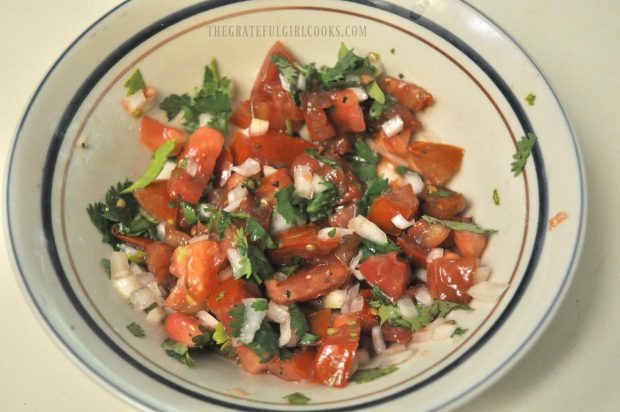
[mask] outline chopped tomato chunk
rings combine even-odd
[[[316,93],[308,93],[302,95],[302,106],[304,109],[304,117],[310,136],[313,141],[321,141],[330,139],[336,135],[336,131],[326,114],[325,110],[334,105],[328,93]]]
[[[237,279],[231,277],[219,284],[208,298],[208,307],[214,314],[218,320],[224,324],[228,328],[232,319],[229,314],[229,311],[236,305],[242,303],[243,299],[253,297],[253,295],[243,280]]]
[[[187,345],[191,347],[195,345],[192,338],[203,335],[203,332],[199,328],[201,324],[199,320],[193,316],[179,312],[170,314],[166,318],[164,324],[167,333],[170,338],[176,341]]]
[[[438,195],[437,192],[431,193],[424,191],[421,196],[423,200],[422,209],[424,213],[440,219],[451,219],[464,211],[467,207],[467,201],[463,195],[459,193],[453,192],[447,195]]]
[[[410,329],[402,327],[396,327],[391,325],[386,321],[381,327],[383,337],[386,342],[406,343],[411,340],[412,336],[412,332]]]
[[[170,263],[174,252],[174,248],[163,242],[153,242],[146,247],[146,262],[149,272],[153,273],[158,284],[167,284],[171,277],[170,268]]]
[[[446,256],[433,260],[427,264],[427,284],[430,295],[435,299],[460,303],[470,303],[471,297],[467,294],[467,290],[474,284],[474,275],[479,265],[479,261],[477,258],[452,256]]]
[[[303,258],[309,258],[326,255],[338,247],[340,239],[338,238],[319,239],[318,234],[319,228],[312,224],[309,225],[296,227],[280,233],[273,236],[273,240],[280,245],[277,249],[269,250],[268,254],[270,259],[276,263],[284,264],[289,262],[294,255]]]
[[[441,186],[445,185],[457,172],[460,168],[464,154],[464,150],[458,147],[450,145],[430,142],[415,141],[409,145],[409,158],[417,170],[434,185]]]
[[[134,193],[135,198],[143,209],[149,214],[155,217],[161,222],[174,223],[176,220],[177,211],[176,207],[171,207],[171,205],[174,200],[168,193],[166,181],[155,181],[144,188],[136,190]]]
[[[332,325],[328,330],[327,336],[323,341],[319,348],[314,366],[314,381],[320,383],[330,386],[339,387],[345,387],[354,370],[355,366],[355,361],[359,340],[361,330],[359,317],[353,313],[346,315],[340,315],[333,321]]]
[[[170,140],[173,140],[177,143],[174,149],[170,154],[170,156],[176,156],[182,149],[186,138],[185,134],[182,130],[163,124],[148,116],[143,116],[140,125],[140,141],[152,151],[156,150],[163,144]]]
[[[292,180],[288,173],[283,169],[279,169],[271,175],[265,177],[262,182],[260,187],[256,190],[256,194],[261,198],[273,199],[277,192],[293,184]]]
[[[371,207],[368,214],[369,219],[380,227],[385,232],[392,235],[398,236],[402,231],[392,223],[392,219],[399,213],[407,220],[411,219],[417,211],[419,204],[418,199],[412,189],[411,185],[405,185],[376,198]]]
[[[385,294],[395,301],[399,299],[405,292],[410,279],[410,273],[409,266],[404,260],[397,258],[397,252],[392,252],[381,255],[371,256],[358,266],[359,269],[364,276],[367,282],[372,286],[376,286]]]
[[[463,257],[469,257],[480,258],[486,246],[488,237],[487,235],[475,233],[467,231],[455,231],[453,234],[453,240]]]
[[[421,219],[414,223],[414,225],[409,228],[407,233],[414,239],[417,244],[423,248],[430,249],[439,247],[448,237],[450,234],[451,230],[443,225],[431,223]]]
[[[340,133],[362,132],[366,129],[363,112],[359,104],[359,100],[356,94],[351,90],[346,89],[333,92],[330,95],[333,106],[329,113],[329,117]]]

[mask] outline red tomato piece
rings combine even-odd
[[[254,374],[258,374],[263,372],[268,369],[268,363],[261,363],[260,357],[251,349],[244,345],[239,345],[241,346],[236,347],[236,352],[240,362],[243,368],[249,373]]]
[[[231,123],[240,128],[244,129],[249,127],[251,123],[252,117],[252,110],[250,100],[244,100],[237,105],[234,110],[231,116],[230,121]]]
[[[224,185],[232,175],[233,159],[232,153],[228,148],[224,148],[220,154],[216,162],[214,172],[216,178],[215,182],[218,187],[224,186]]]
[[[480,234],[467,231],[454,231],[453,236],[453,240],[463,257],[469,257],[480,258],[486,246],[488,237],[484,234]]]
[[[456,216],[464,211],[467,207],[467,201],[462,194],[454,192],[453,194],[446,196],[441,196],[425,191],[421,195],[423,200],[422,209],[425,214],[442,219],[452,219]]]
[[[139,236],[134,236],[121,234],[118,230],[118,226],[113,224],[111,232],[114,236],[123,242],[139,248],[144,250],[148,245],[154,242],[154,240],[150,238]]]
[[[179,161],[170,178],[167,186],[170,196],[175,199],[179,198],[190,203],[197,203],[208,184],[215,167],[216,162],[222,150],[225,138],[219,131],[206,127],[201,127],[194,132],[190,137],[185,148],[179,157]],[[184,165],[188,162],[195,162],[195,170],[190,176]]]
[[[360,321],[358,315],[339,315],[328,330],[327,336],[319,348],[313,370],[314,382],[321,383],[329,386],[342,387],[346,386],[348,380],[354,371],[356,354],[359,342],[360,330]]]
[[[263,135],[248,137],[239,132],[234,137],[231,145],[231,149],[234,159],[234,163],[238,165],[244,162],[247,158],[252,157],[256,159],[263,164],[267,164],[276,167],[285,167],[290,168],[295,158],[301,154],[305,153],[306,149],[316,148],[316,146],[301,139],[292,137],[286,134],[275,131],[269,131]]]
[[[284,188],[291,186],[293,182],[286,170],[282,169],[277,169],[277,171],[268,176],[265,177],[262,182],[260,187],[256,191],[256,195],[261,198],[274,199],[277,192]]]
[[[166,181],[156,181],[143,188],[135,191],[134,195],[140,206],[149,214],[157,218],[160,222],[164,222],[172,224],[176,221],[177,210],[176,207],[169,207],[174,200],[168,193]]]
[[[419,202],[410,185],[406,185],[389,192],[376,198],[369,210],[368,217],[371,221],[378,225],[385,232],[392,235],[398,236],[402,231],[392,223],[392,218],[400,213],[407,221],[412,218],[418,210]]]
[[[164,325],[166,332],[170,338],[178,342],[185,344],[190,347],[195,346],[193,339],[194,337],[203,335],[203,332],[199,328],[201,323],[198,319],[191,315],[179,312],[176,312],[168,315],[165,320]]]
[[[410,279],[410,269],[407,262],[397,257],[397,252],[391,252],[381,255],[371,256],[359,265],[358,268],[364,276],[367,282],[372,286],[376,286],[385,294],[396,301],[405,293],[407,285]]]
[[[231,278],[224,281],[218,286],[217,286],[208,299],[208,307],[214,314],[218,320],[224,324],[228,328],[232,319],[229,314],[229,311],[236,305],[242,303],[243,299],[253,297],[253,296],[243,280]]]
[[[333,104],[328,93],[306,93],[302,95],[302,106],[304,109],[304,117],[310,136],[313,141],[322,141],[330,139],[336,135],[336,131],[325,113],[325,109],[330,108]]]
[[[278,359],[279,367],[279,373],[273,373],[283,380],[295,382],[307,380],[311,380],[312,378],[313,367],[316,356],[316,350],[313,348],[305,348],[294,352],[291,358],[284,360]]]
[[[417,244],[423,248],[428,249],[437,248],[447,239],[450,234],[451,230],[443,225],[431,223],[421,219],[415,222],[408,230],[408,235],[412,237]]]
[[[412,331],[409,329],[401,327],[396,327],[391,325],[386,321],[381,327],[382,332],[384,340],[387,342],[402,343],[406,343],[411,340],[412,336]]]
[[[265,281],[265,286],[270,299],[279,304],[283,304],[287,305],[295,302],[312,300],[324,295],[344,285],[350,279],[350,273],[348,267],[335,257],[330,255],[322,259],[316,264],[310,267],[302,268],[286,279],[281,281],[273,279]]]
[[[185,134],[182,130],[163,124],[148,116],[143,116],[140,125],[140,141],[152,151],[156,150],[163,144],[170,140],[176,141],[176,146],[169,156],[176,156],[182,149],[186,138]]]
[[[313,224],[296,227],[272,236],[273,240],[280,245],[276,249],[268,250],[268,255],[271,261],[280,264],[287,264],[293,256],[298,256],[304,258],[309,258],[326,255],[335,249],[339,245],[340,239],[338,238],[319,239],[318,234],[319,228]]]
[[[362,132],[366,130],[366,126],[364,120],[364,115],[359,103],[357,96],[352,90],[345,89],[343,90],[335,91],[330,93],[330,97],[333,104],[332,108],[329,112],[329,117],[340,133]]]
[[[409,82],[389,76],[381,75],[378,80],[382,90],[386,91],[394,96],[398,101],[409,109],[409,110],[418,111],[422,110],[433,102],[433,96],[421,87]]]
[[[174,248],[163,242],[154,242],[146,247],[146,264],[149,271],[154,274],[157,283],[166,285],[171,278],[170,267],[172,256],[173,256]]]
[[[312,313],[309,318],[309,322],[311,330],[311,333],[323,339],[327,334],[327,329],[329,328],[331,321],[331,309],[328,308]]]
[[[464,149],[451,145],[429,142],[415,141],[409,145],[409,158],[415,170],[417,170],[432,184],[438,186],[443,186],[457,173],[460,168],[464,154]]]
[[[180,246],[176,248],[173,254],[170,270],[187,289],[190,296],[197,302],[201,302],[207,298],[217,287],[220,282],[218,274],[221,267],[226,260],[226,255],[220,252],[219,247],[217,242],[209,240],[202,240],[184,246]]]
[[[383,113],[383,119],[389,119],[397,115],[403,119],[404,127],[412,132],[418,131],[422,128],[422,124],[408,108],[404,105],[400,103],[396,103],[387,108]]]
[[[334,213],[330,216],[328,221],[330,226],[335,227],[348,228],[348,222],[356,215],[357,209],[357,203],[350,203],[346,205],[339,206],[334,209]]]
[[[411,236],[405,234],[397,238],[397,245],[402,249],[404,253],[408,255],[418,267],[426,267],[426,259],[430,249],[421,247]]]
[[[472,299],[466,292],[474,283],[474,275],[479,265],[478,258],[445,256],[427,263],[427,284],[430,295],[435,299],[460,303],[469,303]]]
[[[365,289],[360,291],[360,295],[362,295],[364,299],[364,304],[361,312],[360,313],[361,321],[361,325],[363,330],[370,330],[373,326],[378,325],[377,310],[371,307],[368,300],[376,300],[376,298],[373,294],[371,290]]]

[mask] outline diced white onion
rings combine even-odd
[[[421,330],[414,333],[412,337],[411,343],[416,343],[425,342],[430,340],[434,338],[435,329],[447,322],[445,318],[438,317],[430,324],[425,327]]]
[[[486,281],[490,278],[491,270],[489,267],[485,266],[479,266],[474,273],[474,283],[479,283],[485,281]]]
[[[389,183],[396,182],[402,182],[402,176],[397,173],[396,170],[397,166],[393,163],[386,159],[382,159],[379,163],[377,167],[377,173],[380,177],[388,179]]]
[[[410,221],[404,218],[401,213],[397,213],[391,220],[392,223],[398,228],[403,230],[408,228],[414,224],[415,220],[414,219],[410,220]]]
[[[280,81],[283,89],[289,92],[291,91],[291,85],[287,78],[280,73],[279,76]]]
[[[151,288],[145,287],[132,293],[129,299],[132,304],[133,304],[135,309],[139,310],[143,310],[147,308],[155,303],[158,303],[158,298]]]
[[[349,268],[355,277],[359,280],[365,280],[364,276],[358,268],[359,263],[363,255],[362,251],[361,251],[350,261],[349,266]]]
[[[363,216],[359,215],[351,219],[348,223],[348,228],[352,230],[359,235],[363,237],[376,243],[382,244],[386,244],[388,241],[387,235],[375,224]]]
[[[368,364],[371,360],[370,356],[368,352],[365,348],[359,348],[357,352],[357,356],[356,356],[359,366],[363,367]]]
[[[371,332],[374,352],[378,355],[380,355],[385,352],[387,348],[385,342],[383,338],[381,327],[377,325],[374,325]]]
[[[404,180],[409,184],[410,184],[415,194],[418,195],[423,191],[424,187],[424,183],[422,179],[419,174],[409,171],[407,171],[404,176]]]
[[[401,297],[397,302],[397,306],[401,313],[402,317],[406,319],[410,319],[417,318],[419,314],[417,309],[411,298],[407,295]]]
[[[312,179],[313,189],[314,193],[321,193],[327,190],[327,186],[323,183],[325,182],[321,177],[316,174],[313,174],[313,181]]]
[[[415,278],[425,283],[427,282],[427,270],[424,268],[416,268],[414,272],[414,278]]]
[[[164,222],[159,222],[156,228],[157,239],[160,241],[164,241],[165,240],[166,232],[166,226]]]
[[[278,213],[279,212],[274,211],[270,227],[270,231],[273,235],[287,230],[295,226],[288,223],[283,216]]]
[[[146,286],[153,282],[155,282],[155,278],[153,274],[149,272],[147,272],[141,271],[141,272],[135,275],[139,282],[144,286]]]
[[[426,261],[428,263],[432,262],[434,260],[442,257],[444,253],[444,249],[442,248],[434,248],[432,249],[431,249],[427,256]]]
[[[394,136],[402,131],[404,127],[404,123],[402,119],[398,114],[383,123],[381,127],[385,135],[389,138]]]
[[[480,301],[487,302],[495,302],[504,292],[510,285],[503,283],[487,281],[483,281],[478,283],[471,287],[467,290],[467,294],[473,298]]]
[[[427,288],[425,287],[421,287],[416,290],[415,295],[416,301],[426,306],[432,306],[433,300]]]
[[[241,343],[250,344],[254,339],[255,332],[260,328],[261,323],[267,314],[267,311],[260,311],[256,310],[251,306],[258,300],[265,300],[262,298],[248,298],[243,300],[244,308],[244,320],[240,330],[240,335],[238,339]]]
[[[366,367],[367,368],[385,367],[400,364],[408,360],[416,354],[417,350],[416,348],[408,348],[404,345],[400,344],[393,344],[388,348],[386,349],[384,353],[380,356],[375,357]]]
[[[304,124],[302,128],[298,131],[299,135],[303,140],[310,141],[312,140],[308,129],[306,124]]]
[[[346,74],[345,77],[345,82],[348,83],[361,83],[361,79],[359,75],[355,74]]]
[[[346,289],[345,298],[341,308],[342,313],[345,314],[355,312],[351,307],[354,299],[359,296],[359,283],[355,283],[355,284]],[[356,306],[360,305],[356,302]]]
[[[212,120],[214,116],[208,113],[201,113],[198,117],[198,125],[199,127],[203,127],[207,126],[208,122]]]
[[[448,338],[452,336],[457,327],[455,323],[446,322],[436,327],[433,333],[432,340],[443,340]]]
[[[297,79],[297,89],[302,91],[306,89],[307,81],[306,76],[300,73]]]
[[[110,259],[111,279],[117,279],[125,277],[130,275],[130,269],[128,259],[124,252],[115,251],[111,253]]]
[[[176,163],[172,161],[168,160],[169,161],[166,161],[162,170],[157,177],[156,180],[166,180],[170,179],[172,172],[176,167]]]
[[[196,174],[198,170],[198,163],[192,158],[187,158],[185,164],[184,169],[188,175],[194,177]]]
[[[210,238],[211,237],[207,234],[203,234],[201,235],[195,236],[191,238],[188,242],[188,244],[190,244],[198,242],[205,240],[209,240]]]
[[[233,275],[233,271],[231,266],[228,266],[222,270],[218,273],[218,276],[221,281],[224,281],[232,277]]]
[[[269,121],[261,119],[256,118],[252,118],[252,120],[249,129],[249,135],[252,136],[259,136],[263,135],[268,131],[269,127]]]
[[[247,189],[240,185],[233,189],[227,194],[227,198],[228,204],[224,209],[225,211],[230,212],[235,211],[239,206],[243,200],[247,198],[248,194]]]
[[[203,310],[196,313],[196,317],[200,320],[202,324],[210,330],[215,330],[217,326],[220,322],[212,315],[208,312]]]
[[[142,283],[134,276],[126,276],[113,280],[112,283],[114,287],[125,299],[129,299],[132,294],[143,287]]]
[[[364,101],[368,99],[368,95],[363,87],[352,87],[347,89],[353,91],[360,102]]]
[[[146,97],[143,90],[138,90],[133,94],[124,98],[122,104],[126,111],[136,117],[140,115],[146,105],[147,101]]]
[[[309,166],[305,165],[299,165],[294,168],[293,173],[295,190],[299,196],[307,199],[311,199],[314,193],[313,175],[311,170]]]
[[[267,177],[271,175],[276,172],[277,172],[277,169],[273,167],[268,165],[264,165],[263,168],[263,173],[265,177]]]
[[[143,273],[144,271],[141,266],[136,263],[131,263],[130,266],[130,273],[133,275],[137,275]]]
[[[232,170],[237,173],[245,177],[249,177],[254,175],[260,172],[261,168],[260,163],[256,159],[252,158],[247,158],[241,165],[233,167]]]
[[[293,347],[297,345],[299,338],[293,331],[291,325],[291,321],[290,317],[284,322],[280,324],[280,334],[278,344],[279,347]]]
[[[350,229],[335,227],[326,227],[319,230],[316,237],[320,240],[324,240],[350,235],[354,232]],[[329,236],[331,232],[332,234],[335,229],[335,233],[333,236]]]
[[[155,307],[150,310],[146,316],[146,320],[148,323],[155,324],[155,325],[159,324],[163,321],[166,316],[166,314],[164,310],[159,307]]]
[[[289,311],[288,306],[278,304],[270,300],[269,304],[269,308],[267,314],[267,319],[280,324],[284,323],[288,319],[290,319],[290,315]]]
[[[237,249],[233,248],[229,248],[227,251],[227,255],[228,259],[233,271],[234,276],[238,276],[239,271],[241,268],[241,262],[243,258],[241,254]]]
[[[336,309],[340,309],[343,305],[346,299],[346,291],[341,289],[335,290],[326,295],[323,302],[325,308]]]
[[[278,272],[280,271],[276,272],[275,272],[273,276],[276,281],[280,281],[284,280],[288,278],[288,276],[282,272]]]

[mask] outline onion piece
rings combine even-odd
[[[156,228],[156,232],[157,238],[159,241],[164,241],[166,236],[166,224],[163,222],[159,222]]]
[[[130,114],[135,117],[140,117],[148,108],[148,100],[143,90],[138,90],[133,94],[124,98],[121,104],[124,110]]]
[[[382,244],[386,244],[388,240],[387,236],[377,225],[366,218],[360,215],[351,219],[348,223],[348,228],[352,230],[359,235],[363,237],[376,243]]]
[[[189,176],[194,177],[196,174],[198,170],[198,164],[195,160],[191,158],[187,158],[187,161],[184,167],[184,169],[187,173]]]
[[[237,173],[245,177],[249,177],[254,175],[260,172],[261,168],[260,163],[256,159],[252,158],[247,158],[241,165],[233,167],[232,170]]]
[[[476,284],[471,287],[467,290],[467,294],[473,298],[480,301],[487,302],[495,302],[504,292],[509,286],[508,284],[504,283],[487,281],[483,281]]]
[[[351,260],[349,264],[349,268],[354,276],[359,280],[365,280],[364,276],[358,268],[359,263],[363,255],[362,251],[360,249],[360,252]]]
[[[351,87],[346,90],[348,90],[353,91],[358,99],[359,103],[368,99],[368,95],[364,88],[360,87]]]
[[[138,275],[144,272],[143,268],[139,265],[136,263],[131,263],[129,267],[130,269],[130,273],[133,275]]]
[[[249,128],[248,132],[250,136],[260,136],[265,134],[269,129],[269,121],[267,120],[260,119],[256,118],[252,118]]]
[[[156,178],[155,180],[166,180],[170,179],[172,172],[176,167],[176,163],[172,161],[168,160],[169,161],[166,161],[162,170]]]
[[[155,324],[159,324],[163,321],[166,316],[166,314],[164,310],[159,307],[155,307],[150,310],[146,316],[146,320],[148,323]]]
[[[383,132],[388,138],[392,137],[396,135],[402,131],[404,127],[404,123],[402,119],[398,114],[383,123],[381,126]]]
[[[408,220],[404,218],[401,213],[397,213],[391,220],[392,224],[398,228],[399,229],[403,230],[408,228],[414,224],[415,223],[415,219]]]
[[[415,332],[412,336],[411,343],[416,343],[425,342],[433,339],[434,332],[436,328],[448,321],[443,318],[439,317],[431,323],[419,331]]]
[[[427,270],[424,268],[416,268],[414,272],[414,278],[415,278],[425,283],[427,282]]]
[[[343,228],[337,227],[326,227],[319,230],[316,237],[320,240],[325,240],[333,238],[336,238],[352,234],[354,232],[350,229]],[[336,233],[332,236],[330,236],[330,233]]]
[[[313,189],[314,193],[321,193],[327,190],[327,186],[324,184],[325,182],[321,177],[316,174],[313,174],[312,183],[313,185]]]
[[[434,260],[442,257],[444,253],[444,249],[442,248],[433,248],[435,249],[431,249],[427,256],[426,261],[428,263],[432,262]]]
[[[417,348],[408,348],[403,345],[397,345],[392,345],[380,356],[375,357],[365,368],[371,368],[391,366],[400,364],[412,358],[417,352]]]
[[[415,295],[416,301],[426,306],[432,306],[433,300],[427,288],[425,287],[421,287],[416,290]]]
[[[295,226],[288,223],[283,216],[276,211],[274,211],[273,214],[271,223],[270,227],[270,231],[273,235],[287,230]]]
[[[340,309],[343,305],[346,299],[346,290],[339,289],[331,292],[326,295],[323,302],[325,308],[336,309]]]
[[[291,321],[290,317],[286,320],[280,326],[280,335],[278,343],[278,347],[293,347],[297,345],[299,338],[293,331],[291,325]]]
[[[397,306],[400,311],[403,318],[408,319],[417,318],[419,315],[418,311],[412,299],[407,295],[401,297],[397,302]]]
[[[263,173],[265,177],[267,177],[271,175],[276,172],[277,172],[278,169],[268,165],[264,165],[263,168]]]
[[[213,119],[213,115],[212,115],[208,113],[201,113],[198,117],[198,127],[203,127],[208,126],[208,123]]]
[[[239,206],[243,200],[247,198],[248,194],[248,190],[240,185],[231,190],[227,196],[228,205],[222,210],[229,212],[235,211]]]
[[[282,88],[288,92],[291,92],[291,85],[290,83],[282,73],[279,73],[279,77]]]
[[[115,251],[111,253],[110,260],[111,279],[119,279],[130,275],[130,271],[129,262],[127,257],[124,252]]]
[[[305,165],[298,165],[293,169],[294,184],[295,190],[299,196],[307,199],[311,199],[314,193],[314,183],[313,181],[314,177],[311,170],[309,166]]]
[[[391,183],[393,182],[402,183],[403,177],[396,172],[397,167],[390,161],[386,159],[382,159],[379,163],[377,167],[377,173],[379,177],[386,178]]]
[[[485,266],[479,266],[474,273],[474,283],[479,283],[485,281],[486,281],[490,278],[491,270],[489,267]]]
[[[240,330],[240,335],[238,339],[241,343],[250,344],[254,339],[255,332],[260,328],[260,326],[267,313],[267,310],[260,311],[253,308],[255,302],[260,300],[265,301],[265,298],[247,298],[243,299],[244,309],[244,320]]]
[[[357,283],[346,289],[345,299],[341,307],[341,312],[344,314],[357,312],[361,310],[363,305],[363,298],[359,294],[359,283]],[[362,307],[360,307],[360,303],[358,298],[362,298],[361,305]]]
[[[301,73],[298,76],[296,85],[298,90],[305,90],[307,85],[307,80],[305,75]]]
[[[112,281],[113,286],[119,293],[124,299],[129,299],[132,294],[143,287],[142,283],[134,276],[127,276],[125,277],[119,278]]]
[[[288,319],[290,319],[290,315],[289,311],[288,306],[278,304],[270,300],[269,304],[269,308],[267,312],[267,319],[275,322],[280,324],[284,323]]]
[[[188,242],[188,244],[190,244],[205,240],[209,240],[210,238],[211,237],[207,234],[203,234],[201,235],[195,236],[191,238]]]
[[[410,184],[415,194],[418,195],[423,191],[424,187],[424,183],[420,175],[414,172],[408,171],[404,174],[404,179],[407,184]]]
[[[144,310],[150,306],[158,302],[158,298],[151,288],[145,287],[132,293],[129,299],[132,304],[133,304],[135,309],[140,310]]]
[[[227,256],[230,264],[232,268],[233,274],[234,276],[238,276],[242,265],[243,256],[241,254],[237,249],[233,248],[229,248],[227,251]]]
[[[357,356],[356,356],[359,366],[363,367],[370,363],[371,359],[369,353],[367,352],[369,351],[364,348],[360,348],[357,352]]]
[[[217,326],[220,322],[212,315],[208,312],[204,310],[203,310],[196,312],[196,317],[200,320],[202,324],[210,330],[215,330]]]
[[[303,140],[308,141],[312,141],[309,131],[305,123],[302,128],[298,131],[299,135]]]
[[[374,352],[378,355],[380,355],[385,352],[387,348],[385,342],[383,338],[381,327],[377,325],[374,325],[371,332]]]

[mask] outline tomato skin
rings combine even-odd
[[[154,242],[154,240],[150,238],[139,236],[125,235],[120,233],[116,224],[112,226],[111,232],[114,236],[123,242],[139,248],[144,250],[148,245]]]
[[[261,363],[260,357],[251,349],[243,344],[235,348],[237,355],[242,366],[246,372],[253,374],[260,374],[268,369],[268,363]]]
[[[361,312],[360,313],[361,325],[362,329],[366,331],[379,324],[376,309],[372,308],[369,303],[369,300],[377,300],[370,289],[365,289],[360,291],[360,295],[364,297],[364,304]]]
[[[394,96],[398,101],[410,110],[417,111],[423,110],[425,108],[433,102],[433,96],[422,88],[412,83],[389,76],[381,75],[378,80],[380,85],[383,90],[388,92]]]
[[[467,207],[467,201],[463,195],[459,193],[455,193],[449,196],[439,196],[424,191],[422,194],[423,203],[422,204],[422,209],[425,214],[442,219],[452,219],[464,211]]]
[[[330,226],[336,227],[347,228],[349,220],[356,216],[357,208],[357,203],[350,203],[346,205],[339,206],[334,209],[334,213],[330,216],[328,221]]]
[[[435,299],[460,303],[469,303],[472,299],[466,292],[474,283],[474,275],[479,265],[479,260],[476,258],[452,256],[448,255],[427,263],[427,284],[430,295]]]
[[[201,322],[193,316],[180,312],[176,312],[168,315],[165,320],[164,325],[166,332],[170,338],[178,342],[185,344],[190,347],[196,346],[192,339],[197,336],[203,335],[203,332],[199,329]]]
[[[351,90],[344,89],[344,90],[335,91],[330,93],[330,96],[333,106],[329,113],[329,117],[340,133],[362,132],[366,130],[366,126],[364,120],[364,115],[359,103],[356,93]]]
[[[336,387],[343,387],[347,385],[348,380],[354,371],[356,354],[359,342],[360,330],[360,321],[358,316],[353,314],[339,315],[333,322],[328,335],[320,346],[316,358],[313,370],[314,381],[326,385]]]
[[[376,198],[371,207],[368,214],[368,218],[388,234],[398,236],[403,231],[392,223],[392,218],[399,213],[407,220],[411,219],[418,210],[419,203],[418,199],[414,193],[411,185],[406,185],[389,192]]]
[[[382,145],[387,150],[391,153],[395,154],[399,156],[406,157],[408,152],[408,147],[411,135],[410,129],[404,128],[403,130],[394,136],[390,137],[386,136],[381,128],[375,139],[375,141],[378,145]]]
[[[454,231],[453,235],[453,239],[462,256],[467,257],[480,258],[486,246],[488,239],[486,235],[465,231]]]
[[[303,349],[294,351],[290,359],[283,360],[278,357],[274,357],[269,363],[269,372],[275,376],[286,381],[297,382],[307,380],[311,380],[316,353],[315,348],[305,348]]]
[[[438,186],[444,186],[459,170],[463,159],[464,153],[463,149],[452,145],[429,142],[415,141],[408,146],[410,162],[413,164],[414,169],[418,171],[432,184]]]
[[[207,186],[215,167],[215,164],[222,150],[225,138],[219,131],[206,127],[197,128],[190,137],[183,151],[179,157],[179,164],[184,161],[192,161],[196,163],[196,172],[193,176],[189,175],[185,169],[178,166],[173,171],[167,185],[168,191],[171,197],[175,199],[179,198],[190,203],[197,203],[200,199],[204,190]]]
[[[387,342],[402,343],[406,343],[410,341],[412,337],[412,333],[410,329],[405,328],[401,327],[396,327],[391,325],[386,321],[381,327],[382,332],[384,340]]]
[[[314,144],[305,141],[301,139],[292,137],[286,134],[275,131],[269,131],[263,135],[247,137],[238,131],[234,136],[231,145],[231,149],[234,159],[234,163],[238,165],[244,162],[247,158],[252,157],[256,159],[263,164],[267,164],[276,167],[291,167],[295,158],[301,154],[305,153],[306,149],[317,148]]]
[[[304,109],[304,117],[310,136],[313,141],[322,141],[330,139],[336,135],[336,131],[329,119],[325,111],[325,109],[331,108],[333,104],[328,93],[315,92],[317,93],[306,93],[302,95],[302,106]]]
[[[240,128],[244,129],[249,127],[251,123],[252,117],[252,112],[251,104],[250,100],[244,100],[237,105],[234,110],[231,116],[230,121],[231,123]]]
[[[427,249],[438,248],[449,236],[452,230],[442,225],[431,223],[421,219],[415,222],[407,231],[408,235],[412,237],[417,244],[423,248]]]
[[[192,299],[198,302],[206,300],[213,290],[215,290],[220,282],[218,274],[221,267],[226,260],[226,255],[220,252],[218,243],[210,240],[202,240],[184,246],[180,246],[176,248],[173,254],[170,270],[179,280],[187,290]]]
[[[293,181],[285,169],[277,169],[277,171],[268,176],[265,177],[262,182],[260,187],[256,191],[256,195],[261,198],[274,199],[277,192],[289,186],[293,185]]]
[[[156,150],[163,144],[170,140],[174,140],[176,143],[174,150],[170,154],[170,156],[176,156],[182,149],[186,138],[185,134],[182,130],[163,124],[148,116],[143,116],[141,121],[139,135],[140,133],[140,141],[152,151]]]
[[[168,193],[166,181],[155,181],[147,186],[134,192],[134,196],[142,208],[149,214],[157,218],[160,222],[173,223],[176,221],[177,213],[177,208],[168,206],[175,200]]]
[[[299,269],[287,279],[280,281],[273,279],[265,281],[265,285],[268,297],[276,303],[287,305],[295,302],[312,300],[324,295],[344,285],[350,279],[350,273],[347,266],[335,257],[330,255],[319,260],[316,265]]]
[[[299,226],[277,234],[272,236],[274,242],[278,243],[280,247],[268,251],[268,255],[271,261],[280,264],[285,264],[289,262],[293,256],[297,256],[308,259],[314,257],[326,255],[335,249],[340,244],[340,238],[319,239],[318,234],[319,228],[312,224],[309,225]]]
[[[412,259],[416,266],[421,267],[426,267],[426,258],[431,249],[424,248],[417,243],[411,236],[405,234],[400,236],[397,240],[397,244],[403,251],[406,254]]]
[[[331,309],[325,307],[325,309],[312,313],[309,318],[309,322],[311,330],[311,333],[317,336],[321,339],[327,336],[327,330],[331,322]]]
[[[170,265],[174,250],[174,248],[163,242],[154,242],[146,247],[146,264],[149,271],[154,274],[157,285],[167,285],[169,280],[171,280]]]
[[[215,289],[208,298],[208,307],[214,314],[219,321],[224,324],[225,327],[228,328],[232,319],[229,314],[229,311],[237,304],[241,303],[243,299],[253,297],[253,296],[243,280],[237,279],[231,277],[220,283]]]
[[[410,273],[409,266],[404,260],[397,258],[397,252],[392,252],[381,255],[371,256],[359,265],[358,268],[371,286],[376,286],[385,294],[395,301],[399,299],[405,292],[410,279]]]
[[[391,118],[397,115],[402,119],[404,124],[404,128],[409,130],[411,132],[415,132],[421,129],[422,125],[420,121],[414,116],[416,115],[404,105],[400,103],[395,103],[397,104],[392,105],[385,110],[383,114],[383,118],[387,119]]]

